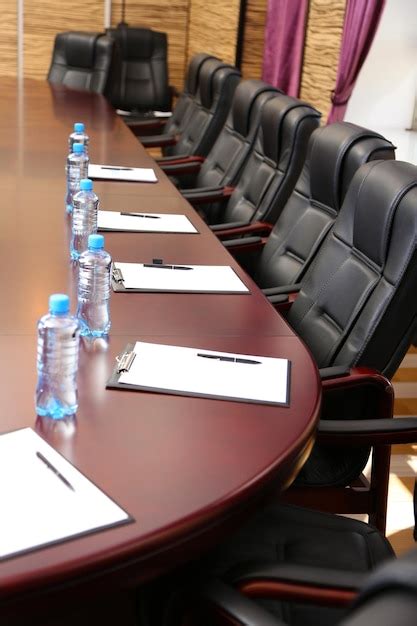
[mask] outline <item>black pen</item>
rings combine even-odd
[[[143,264],[143,267],[150,268],[172,269],[175,270],[190,270],[194,269],[192,267],[182,266],[173,265],[159,264]]]
[[[38,451],[37,450],[36,455],[46,466],[49,469],[69,488],[73,491],[75,491],[74,487],[71,484],[51,463],[47,460],[43,454]]]
[[[101,166],[100,165],[101,169],[109,170],[126,171],[130,171],[134,169],[135,168],[129,167],[110,166]]]
[[[128,216],[142,218],[156,219],[160,219],[160,216],[152,215],[139,214],[126,212],[120,212],[120,215],[124,216]]]
[[[220,361],[247,364],[261,364],[261,362],[255,360],[236,357],[230,357],[221,355],[217,355],[197,353],[197,356]]]

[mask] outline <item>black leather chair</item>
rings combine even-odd
[[[200,68],[196,99],[193,102],[188,118],[181,131],[175,136],[169,133],[157,136],[143,138],[142,143],[148,147],[161,147],[163,154],[177,158],[192,155],[206,156],[212,147],[220,131],[224,124],[230,109],[234,92],[240,80],[240,72],[234,67],[214,58],[206,59]]]
[[[206,194],[228,185],[232,185],[237,181],[254,145],[261,118],[261,114],[265,103],[276,95],[279,91],[261,80],[247,80],[241,82],[236,89],[228,117],[213,146],[204,161],[200,163],[198,173],[186,183],[193,189],[182,189],[183,196],[191,202],[197,197],[201,199],[206,199]],[[203,209],[206,215],[214,216],[219,208],[219,203],[212,202],[204,204]],[[181,173],[181,166],[171,166],[163,164],[163,169],[167,174],[174,168],[175,175]],[[179,183],[181,187],[183,181],[180,176]],[[187,165],[183,171],[187,172]]]
[[[158,129],[163,129],[164,135],[174,137],[182,132],[188,122],[188,119],[197,96],[200,70],[204,62],[215,57],[205,53],[200,53],[195,55],[191,60],[188,67],[183,90],[178,96],[171,116],[165,119],[155,118],[144,120],[138,120],[127,117],[124,120],[135,135],[139,136],[142,142],[146,143],[155,140],[152,136]]]
[[[221,545],[208,557],[190,567],[182,582],[183,589],[187,589],[187,597],[181,594],[181,584],[177,585],[177,615],[193,607],[196,624],[204,616],[218,624],[281,626],[334,626],[338,624],[354,626],[390,626],[394,624],[410,625],[415,623],[417,606],[417,549],[397,561],[388,541],[373,528],[359,521],[294,507],[275,505],[261,511],[229,540]],[[175,623],[171,602],[170,623]]]
[[[297,99],[282,94],[278,94],[264,104],[261,115],[261,123],[247,160],[234,189],[221,188],[210,193],[206,191],[204,195],[206,199],[213,197],[218,200],[223,200],[215,214],[206,208],[205,215],[214,232],[231,231],[238,227],[240,233],[257,233],[267,228],[268,232],[278,218],[292,191],[305,161],[309,139],[312,132],[319,126],[320,114],[313,107]],[[186,192],[188,199],[193,202],[191,193]]]
[[[287,315],[288,322],[309,347],[320,369],[324,391],[321,418],[316,443],[310,456],[296,480],[299,489],[291,488],[285,496],[286,500],[340,513],[367,512],[373,524],[384,533],[391,444],[396,442],[395,434],[401,427],[401,420],[391,420],[393,409],[393,391],[389,382],[407,351],[417,327],[417,305],[415,295],[417,287],[417,168],[405,162],[375,161],[363,165],[354,176],[337,219],[315,259],[301,280],[300,291]],[[371,446],[373,450],[371,480],[370,485],[360,476],[367,462]]]
[[[246,226],[220,226],[215,229],[217,234],[239,262],[265,292],[273,303],[282,301],[281,293],[287,293],[296,289],[294,285],[298,283],[309,266],[337,216],[353,175],[362,164],[375,159],[395,159],[394,146],[379,134],[353,124],[341,122],[314,130],[309,142],[307,158],[300,176],[273,229],[263,222]],[[266,237],[245,237],[241,239],[227,239],[233,236],[250,234],[257,231],[270,235]]]
[[[71,88],[99,93],[107,95],[109,87],[109,77],[116,62],[116,53],[112,39],[100,33],[72,32],[65,32],[56,34],[51,64],[47,78],[50,83],[61,84]]]
[[[105,33],[114,40],[120,49],[120,64],[118,68],[119,76],[114,75],[115,85],[111,95],[111,103],[117,108],[139,114],[146,114],[155,110],[166,111],[171,110],[172,93],[168,83],[168,65],[167,61],[168,49],[168,39],[166,33],[152,30],[148,28],[133,28],[121,25],[116,28],[108,28]]]

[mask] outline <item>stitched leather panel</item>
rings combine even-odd
[[[342,363],[349,366],[359,363],[384,371],[396,348],[389,339],[373,350],[373,363],[366,362],[362,356],[373,343],[373,335],[381,323],[393,327],[392,334],[399,340],[404,335],[416,314],[416,307],[395,308],[397,317],[389,319],[391,302],[399,289],[403,301],[417,289],[417,272],[410,263],[415,257],[417,233],[417,168],[409,164],[392,161],[375,161],[361,167],[355,175],[334,228],[302,282],[300,293],[289,314],[288,320],[310,347],[320,368]],[[324,314],[329,315],[340,327],[339,337],[328,331],[328,320]],[[369,222],[369,214],[374,218]]]
[[[387,155],[393,156],[392,144],[377,134],[352,124],[339,123],[316,130],[311,136],[307,159],[294,190],[288,200],[259,258],[254,274],[255,279],[262,288],[284,285],[299,281],[309,266],[331,228],[340,208],[342,195],[356,170],[377,151],[386,151]],[[288,249],[295,251],[298,258],[304,260],[297,263],[286,254]],[[275,189],[271,188],[271,193],[279,193],[279,189]],[[326,197],[331,202],[327,204],[322,201]],[[291,115],[301,110],[297,108]],[[265,196],[265,203],[270,199]]]
[[[222,63],[213,57],[204,62],[200,71],[200,79],[196,98],[193,103],[177,144],[163,151],[165,155],[185,154],[206,156],[213,145],[224,123],[229,112],[234,92],[239,81],[240,75],[237,69]],[[210,100],[210,107],[205,106],[204,102]],[[210,91],[210,99],[206,98]]]
[[[48,82],[66,85],[73,88],[101,93],[105,93],[114,56],[114,43],[109,37],[94,33],[67,32],[56,35],[51,64],[48,74]]]
[[[225,123],[198,174],[195,185],[197,187],[222,186],[234,184],[252,148],[260,122],[262,110],[265,103],[278,92],[261,80],[246,80],[239,84],[234,94],[231,110]],[[208,223],[212,222],[211,209],[206,209]]]

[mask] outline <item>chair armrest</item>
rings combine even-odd
[[[245,596],[233,587],[218,580],[213,580],[206,583],[197,589],[194,602],[200,610],[203,609],[203,617],[207,618],[207,612],[215,614],[216,619],[213,623],[221,624],[223,623],[235,626],[287,626],[282,621],[268,612],[258,604]]]
[[[240,566],[232,575],[231,581],[243,593],[251,597],[256,597],[307,602],[329,606],[345,606],[355,598],[366,575],[355,572],[293,564],[252,562],[247,565]]]
[[[217,226],[224,227],[216,231],[216,235],[221,239],[246,235],[256,234],[264,236],[268,236],[272,230],[273,225],[265,222],[253,222],[251,223],[236,223],[215,225]]]
[[[290,293],[296,293],[300,291],[301,287],[301,283],[297,283],[292,285],[285,285],[276,287],[261,289],[262,293],[267,296],[281,295],[283,294],[287,295]]]
[[[185,161],[185,158],[181,158],[179,163],[170,163],[158,162],[158,164],[165,173],[170,176],[174,176],[179,177],[184,176],[190,174],[198,173],[203,161],[191,158]]]
[[[153,130],[154,135],[158,130],[162,131],[166,123],[166,120],[157,118],[144,120],[136,120],[131,118],[127,118],[123,117],[123,121],[136,136],[149,135],[154,136],[150,134]]]
[[[161,157],[156,159],[156,161],[162,168],[166,165],[176,165],[184,163],[204,163],[205,157],[194,155],[189,155],[183,154],[185,155],[177,155]]]
[[[417,442],[417,417],[404,417],[402,418],[381,418],[357,420],[323,420],[319,423],[317,435],[317,441],[327,444],[331,443],[337,445],[390,445],[404,443],[413,443]]]
[[[279,295],[268,296],[268,300],[274,307],[277,311],[285,317],[294,302],[297,298],[299,292],[291,292],[291,293]]]
[[[162,147],[171,145],[175,145],[177,142],[177,136],[168,134],[163,134],[159,135],[153,135],[142,137],[141,140],[142,145],[146,147]]]
[[[187,189],[181,190],[183,197],[189,201],[193,205],[207,204],[213,202],[224,202],[229,199],[235,188],[226,186],[225,187],[201,188]]]
[[[343,366],[336,366],[319,370],[322,381],[323,391],[334,390],[346,390],[361,386],[368,386],[377,387],[378,390],[388,395],[393,399],[394,395],[392,384],[385,376],[376,370],[364,367],[350,368]]]
[[[217,231],[222,231],[227,229],[231,229],[248,226],[250,225],[250,222],[246,221],[235,221],[237,222],[223,223],[210,225],[210,229],[217,234]]]
[[[258,250],[262,249],[266,242],[266,240],[259,237],[245,237],[247,238],[227,240],[222,241],[223,246],[227,248],[232,254],[235,252],[243,252],[246,250]]]

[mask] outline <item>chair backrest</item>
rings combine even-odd
[[[56,35],[51,63],[47,78],[49,82],[64,85],[71,88],[99,93],[105,93],[114,58],[114,44],[110,37],[97,33],[75,32],[64,32]]]
[[[231,106],[233,95],[240,79],[240,72],[234,67],[214,58],[205,60],[200,70],[196,98],[186,124],[179,136],[178,141],[174,146],[169,146],[163,150],[165,155],[173,155],[182,154],[206,156],[213,145],[225,121]]]
[[[311,134],[319,125],[320,113],[308,104],[284,94],[278,94],[267,102],[263,107],[260,126],[251,152],[234,191],[219,217],[219,222],[264,221],[274,224],[278,218],[294,187],[306,158],[308,142]]]
[[[416,623],[417,607],[417,552],[415,549],[397,560],[390,561],[380,567],[369,576],[367,583],[346,617],[338,622],[339,626],[392,626],[412,626]]]
[[[175,135],[182,132],[186,126],[194,103],[197,95],[200,71],[203,63],[209,59],[213,59],[214,57],[205,53],[199,53],[192,58],[189,64],[184,84],[184,89],[179,96],[176,102],[171,116],[167,121],[164,128],[164,133]]]
[[[116,41],[120,51],[120,64],[116,72],[112,72],[112,80],[116,80],[117,88],[113,89],[111,99],[114,106],[120,109],[143,112],[155,110],[169,110],[171,97],[168,81],[168,68],[167,64],[168,42],[166,33],[152,30],[148,28],[133,28],[125,26],[107,29],[106,33]]]
[[[225,123],[199,172],[194,185],[196,187],[214,187],[227,185],[235,183],[252,149],[260,123],[262,110],[265,103],[280,91],[261,80],[251,79],[240,82],[235,91],[230,110]],[[210,209],[211,217],[210,221],[216,217]]]
[[[307,343],[319,367],[338,365],[355,366],[360,365],[375,368],[389,377],[393,375],[409,346],[416,328],[417,312],[417,167],[405,162],[387,161],[376,161],[363,165],[356,173],[346,195],[342,208],[333,228],[301,282],[301,290],[288,315],[288,320],[301,338]]]
[[[307,157],[300,176],[259,257],[252,273],[260,287],[267,288],[299,282],[314,257],[337,216],[345,194],[354,174],[361,165],[372,159],[394,159],[394,148],[392,144],[377,133],[349,123],[340,122],[315,130],[310,138]]]

